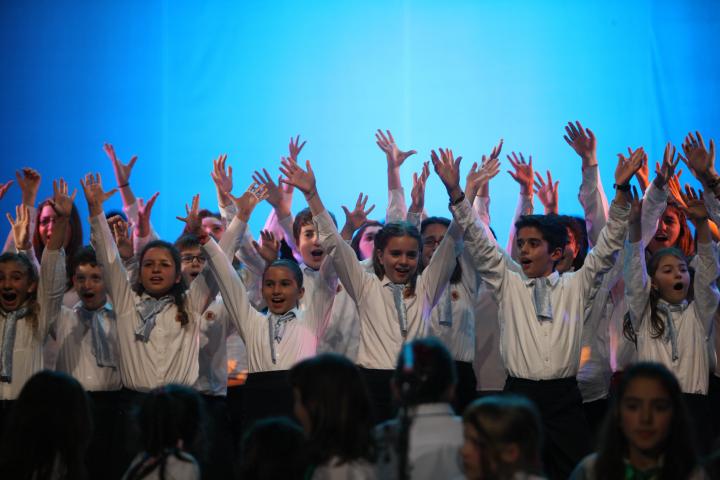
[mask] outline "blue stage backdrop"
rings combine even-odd
[[[110,164],[102,152],[103,141],[113,143],[123,161],[137,153],[139,160],[131,179],[135,193],[142,198],[161,191],[152,219],[161,236],[173,240],[182,228],[176,219],[194,193],[200,193],[202,207],[217,209],[210,173],[213,157],[226,152],[235,172],[235,194],[247,187],[252,170],[263,167],[275,173],[291,135],[300,134],[309,141],[300,160],[311,159],[324,201],[342,219],[341,204],[350,205],[361,190],[377,205],[376,216],[383,217],[387,199],[384,156],[374,143],[376,128],[391,129],[401,149],[418,149],[401,170],[408,198],[412,175],[435,147],[450,147],[464,158],[463,173],[502,137],[506,150],[532,154],[537,170],[549,168],[560,181],[560,211],[580,215],[577,193],[581,176],[579,160],[562,138],[565,121],[578,119],[597,133],[603,181],[610,196],[617,151],[644,145],[652,162],[661,158],[666,140],[679,144],[690,129],[720,140],[720,58],[717,54],[720,10],[717,0],[559,1],[260,1],[35,1],[5,0],[0,3],[0,155],[3,182],[13,177],[16,169],[30,165],[43,173],[40,200],[50,195],[53,178],[62,176],[79,189],[79,178],[87,172],[101,172],[107,186],[116,186]],[[503,155],[503,173],[491,183],[492,226],[505,243],[518,193]],[[446,193],[434,174],[428,184],[427,209],[431,214],[448,215]],[[12,212],[21,195],[15,184],[2,201],[3,210]],[[270,209],[262,204],[251,222],[256,235]],[[304,198],[297,195],[294,210],[305,208]],[[85,202],[80,193],[76,202],[86,217]],[[119,194],[107,207],[120,207]],[[10,231],[4,220],[0,235]]]

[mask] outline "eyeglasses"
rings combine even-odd
[[[422,242],[424,246],[428,246],[428,247],[437,245],[441,243],[442,239],[442,237],[438,238],[432,237],[424,237]]]
[[[186,263],[188,264],[192,263],[196,261],[201,264],[206,262],[207,259],[202,255],[182,255],[181,258],[182,263]]]

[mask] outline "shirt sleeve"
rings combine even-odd
[[[626,303],[632,324],[636,333],[639,330],[649,301],[650,290],[650,286],[645,263],[645,258],[644,245],[640,242],[625,242],[623,276],[625,288],[625,295]]]
[[[452,221],[447,231],[422,274],[419,280],[422,284],[431,308],[435,306],[439,300],[451,277],[457,263],[457,257],[462,253],[463,247],[463,229],[458,221]],[[457,216],[468,215],[472,216],[470,209],[457,212]]]
[[[318,230],[319,240],[325,250],[327,255],[332,259],[332,263],[341,283],[346,289],[351,298],[357,303],[363,297],[366,286],[366,278],[368,274],[361,265],[358,260],[355,252],[342,238],[339,234],[331,218],[326,210],[312,217]]]
[[[495,294],[496,298],[500,299],[502,282],[507,272],[507,260],[500,250],[487,236],[479,221],[470,213],[471,207],[466,199],[459,204],[450,207],[454,218],[464,230],[464,247],[472,259],[474,266],[481,278]]]
[[[582,172],[582,180],[578,196],[579,201],[583,207],[588,238],[591,248],[597,243],[600,233],[607,223],[608,209],[608,202],[600,179],[598,165],[584,168]]]
[[[622,205],[614,201],[611,205],[607,224],[600,234],[597,243],[587,256],[583,266],[578,272],[578,277],[582,282],[583,298],[591,298],[592,289],[598,286],[597,278],[611,269],[617,258],[617,253],[622,249],[626,235],[630,210],[629,204]]]
[[[490,226],[490,213],[489,209],[490,203],[490,198],[486,197],[476,196],[473,202],[473,208],[478,216],[481,222],[486,225]]]
[[[397,189],[388,190],[388,204],[386,212],[386,223],[405,221],[407,217],[408,209],[406,203],[404,190],[402,187]]]
[[[646,190],[643,201],[641,216],[641,223],[642,239],[643,245],[648,245],[655,235],[658,227],[658,223],[667,205],[668,196],[667,185],[662,189],[658,189],[652,181]]]
[[[224,304],[230,314],[231,319],[244,342],[248,345],[248,341],[253,337],[252,333],[257,326],[253,319],[260,315],[250,304],[245,287],[233,267],[225,252],[211,239],[202,247],[208,256],[208,264],[217,279]]]
[[[693,287],[694,299],[693,303],[697,318],[702,322],[702,325],[707,336],[711,334],[715,311],[716,311],[720,297],[716,281],[720,273],[718,267],[718,256],[717,245],[712,242],[706,243],[698,243]]]
[[[40,277],[38,285],[37,301],[40,306],[40,312],[38,316],[39,322],[39,331],[43,341],[49,332],[51,321],[56,318],[61,309],[67,280],[66,267],[66,261],[64,249],[52,250],[45,248],[43,252],[41,263],[41,268],[39,272]]]

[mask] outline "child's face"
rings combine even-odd
[[[52,234],[57,219],[57,215],[54,209],[49,205],[45,205],[40,212],[40,215],[38,219],[38,231],[43,245],[47,245],[47,244]],[[66,248],[69,244],[71,239],[72,233],[71,227],[68,225],[65,232],[65,237],[63,245]]]
[[[160,296],[166,294],[173,286],[181,281],[181,275],[176,273],[176,266],[173,258],[171,254],[166,248],[158,247],[154,247],[147,250],[141,262],[140,278],[145,291],[152,296]]]
[[[517,233],[516,243],[518,248],[520,264],[525,275],[529,278],[535,278],[547,276],[551,274],[553,270],[554,263],[560,260],[562,256],[563,250],[558,247],[550,253],[548,242],[544,239],[540,230],[535,227],[523,227]]]
[[[423,246],[422,247],[422,256],[424,265],[428,265],[432,256],[442,240],[447,231],[448,228],[441,224],[430,224],[432,225],[427,225],[422,235]]]
[[[579,247],[573,231],[573,230],[567,227],[568,242],[563,250],[562,256],[555,269],[560,273],[569,272],[572,268],[573,263],[579,252]]]
[[[358,247],[363,260],[371,257],[374,250],[374,243],[375,237],[377,233],[382,227],[376,225],[366,227],[359,242]]]
[[[317,270],[319,269],[325,254],[324,250],[319,243],[319,239],[314,224],[302,225],[298,240],[298,248],[301,254],[304,263],[312,269]]]
[[[36,282],[32,281],[24,265],[16,261],[0,262],[0,305],[4,311],[9,312],[14,311],[21,307],[26,300],[29,294],[35,291],[37,286]]]
[[[648,454],[657,453],[668,436],[673,416],[673,410],[672,401],[668,393],[657,379],[640,377],[631,381],[626,390],[620,402],[620,415],[621,429],[628,442],[629,448]]]
[[[419,246],[417,240],[410,236],[391,237],[383,250],[377,250],[378,259],[383,266],[385,274],[393,283],[405,284],[410,280],[417,270],[419,251]]]
[[[655,235],[648,245],[648,248],[651,253],[664,248],[669,248],[675,246],[680,236],[681,225],[679,217],[675,209],[671,207],[666,209],[658,224],[658,226]]]
[[[206,259],[200,247],[194,247],[186,248],[180,251],[181,261],[181,271],[184,279],[187,285],[190,285],[193,280],[198,276],[203,269],[206,263]]]
[[[690,282],[690,276],[686,262],[673,255],[665,255],[659,261],[657,269],[652,278],[652,286],[657,289],[660,298],[672,304],[676,304],[680,303],[687,298]]]
[[[72,278],[73,285],[80,298],[82,304],[85,309],[93,311],[105,305],[107,300],[102,268],[97,265],[86,263],[78,265]]]
[[[225,224],[220,220],[212,216],[208,216],[203,218],[201,222],[202,228],[207,234],[211,236],[217,241],[219,241],[226,229]]]
[[[282,266],[269,267],[264,273],[262,287],[262,295],[271,313],[278,314],[283,314],[296,307],[304,292],[304,288],[299,288],[295,276],[291,270]]]

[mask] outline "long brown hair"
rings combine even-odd
[[[393,222],[383,226],[383,228],[377,232],[374,243],[373,264],[373,268],[376,275],[380,280],[385,274],[385,269],[378,257],[378,251],[384,251],[391,238],[408,236],[416,240],[418,251],[418,266],[413,273],[405,289],[404,294],[405,297],[414,296],[421,256],[421,236],[417,228],[413,225],[407,222]]]

